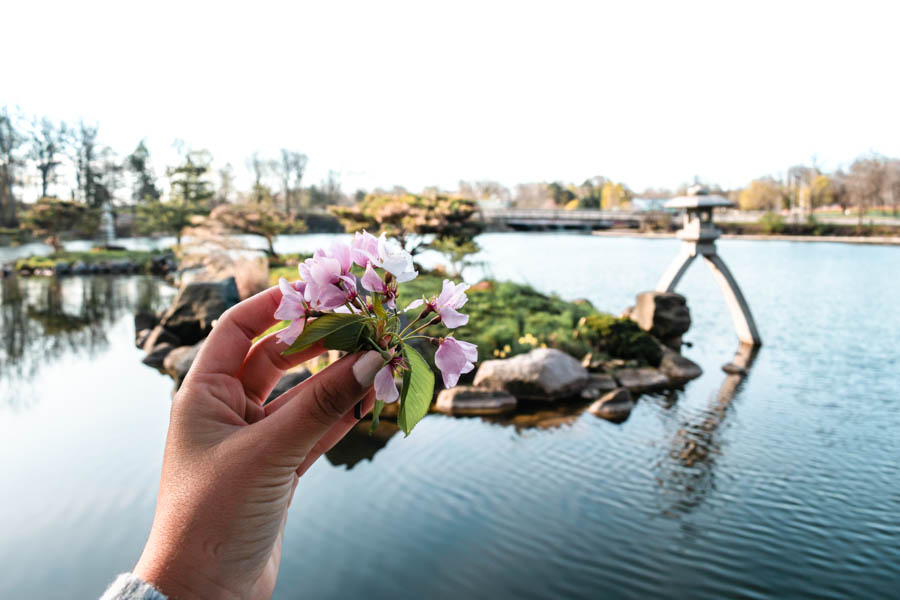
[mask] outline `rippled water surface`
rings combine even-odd
[[[900,324],[900,248],[727,240],[718,244],[751,304],[765,343],[744,381],[720,371],[738,346],[723,300],[704,266],[695,263],[678,289],[687,296],[694,322],[685,354],[704,367],[704,375],[670,396],[643,396],[628,421],[617,426],[585,413],[534,419],[526,426],[431,415],[411,435],[353,436],[314,467],[301,483],[290,514],[277,597],[463,598],[636,597],[895,597],[900,585]],[[117,572],[129,569],[137,558],[151,521],[171,392],[171,380],[141,365],[131,319],[135,309],[165,306],[174,290],[148,277],[3,280],[0,331],[0,598],[96,597]],[[613,239],[574,235],[499,234],[482,236],[484,270],[496,277],[523,281],[566,298],[589,298],[597,307],[617,313],[653,284],[678,249],[676,240]],[[322,242],[322,235],[281,239],[280,251],[307,249]]]

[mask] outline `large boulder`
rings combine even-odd
[[[621,422],[628,418],[635,405],[631,394],[627,388],[619,388],[604,395],[589,407],[588,411],[598,417],[606,419],[615,422]]]
[[[163,370],[164,360],[171,351],[175,349],[175,346],[169,343],[164,342],[162,343],[157,343],[152,349],[142,360],[143,363],[158,370]]]
[[[474,379],[474,386],[505,390],[517,398],[530,400],[551,401],[577,396],[589,380],[589,373],[578,361],[569,355],[556,349],[540,348],[509,359],[491,360],[482,363]]]
[[[152,257],[150,263],[150,272],[155,275],[165,275],[177,269],[177,264],[175,260],[174,254],[169,253]]]
[[[702,368],[694,362],[678,353],[671,350],[665,350],[664,355],[659,368],[670,380],[673,385],[682,385],[687,382],[698,377],[702,374]]]
[[[680,348],[680,338],[689,328],[691,324],[690,313],[684,297],[678,293],[653,291],[638,293],[636,305],[629,312],[629,317],[637,322],[639,326],[670,346],[676,341]]]
[[[204,338],[210,333],[213,321],[220,317],[227,309],[239,302],[239,293],[233,276],[218,282],[194,282],[183,287],[176,297],[173,303],[160,320],[160,325],[179,339],[182,345],[192,345]]]
[[[658,369],[651,367],[639,367],[637,368],[627,368],[617,369],[615,373],[615,377],[619,382],[621,386],[626,388],[633,393],[640,393],[654,391],[666,388],[670,386],[670,382],[668,377]]]
[[[176,383],[176,387],[180,387],[181,383],[191,367],[205,340],[191,346],[181,346],[174,349],[166,355],[163,361],[163,370],[173,378]]]
[[[516,398],[504,390],[499,390],[462,386],[442,390],[438,395],[435,408],[440,412],[457,415],[492,415],[503,414],[514,411],[517,405]]]
[[[613,376],[607,373],[591,373],[589,381],[581,392],[581,397],[586,400],[595,400],[605,394],[616,389],[618,384]]]
[[[311,372],[305,367],[300,367],[298,369],[285,373],[279,380],[265,401],[265,403],[269,403],[288,390],[312,376]]]
[[[156,346],[163,344],[167,344],[174,348],[178,346],[183,345],[178,337],[160,325],[156,325],[147,336],[136,336],[139,338],[143,337],[143,341],[136,339],[136,342],[142,342],[138,345],[148,354],[153,352]]]

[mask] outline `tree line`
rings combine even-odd
[[[98,126],[82,122],[73,125],[44,118],[26,119],[4,107],[0,109],[0,226],[10,228],[18,227],[33,204],[22,200],[27,185],[39,190],[37,204],[50,205],[52,201],[65,202],[93,211],[107,210],[130,212],[141,217],[134,220],[137,228],[149,232],[167,221],[188,219],[192,214],[208,213],[222,204],[269,206],[292,220],[301,212],[314,208],[323,208],[343,199],[339,178],[332,171],[322,184],[302,187],[308,159],[304,153],[283,147],[275,157],[266,157],[257,152],[249,156],[246,165],[253,182],[249,190],[238,190],[235,184],[235,169],[230,163],[214,170],[212,154],[206,150],[196,150],[176,140],[179,162],[156,172],[146,142],[140,140],[132,152],[122,155],[99,141]],[[163,183],[168,183],[167,194]]]
[[[635,199],[647,201],[662,200],[687,193],[689,186],[700,184],[710,192],[726,196],[744,211],[797,211],[811,214],[815,211],[829,209],[857,214],[862,218],[869,210],[900,216],[900,160],[876,155],[858,157],[848,168],[827,172],[816,166],[797,165],[789,168],[782,177],[765,176],[755,179],[744,188],[726,189],[714,183],[704,182],[697,178],[674,189],[658,188],[635,192],[625,184],[600,176],[590,178],[579,184],[559,182],[544,182],[520,184],[511,189],[495,181],[459,182],[457,193],[462,197],[516,208],[599,209],[609,210],[637,208]]]
[[[22,227],[47,238],[56,246],[61,231],[90,235],[98,229],[102,212],[116,213],[128,233],[169,233],[179,238],[185,227],[200,217],[213,216],[235,230],[263,235],[272,251],[272,240],[278,234],[305,230],[304,217],[332,206],[359,207],[368,199],[381,198],[379,206],[395,206],[382,198],[421,198],[453,197],[472,201],[482,206],[611,210],[637,207],[637,200],[659,200],[685,193],[688,183],[674,189],[647,189],[637,194],[624,183],[598,175],[576,184],[557,181],[518,184],[511,189],[495,181],[461,181],[451,193],[432,186],[412,196],[403,186],[345,195],[335,171],[318,185],[303,186],[309,157],[301,152],[284,148],[274,157],[254,152],[245,161],[251,184],[249,189],[237,190],[235,168],[229,164],[214,169],[212,153],[176,141],[178,161],[157,173],[145,142],[141,140],[129,154],[121,155],[98,139],[98,126],[81,122],[73,125],[44,118],[27,119],[5,107],[0,110],[0,228]],[[724,189],[714,184],[705,184],[709,191],[727,196],[743,210],[811,212],[826,208],[859,214],[860,223],[867,211],[900,212],[900,160],[874,155],[857,158],[848,168],[826,172],[816,166],[797,165],[788,169],[783,177],[761,177],[738,189]],[[26,184],[40,190],[37,202],[22,202]],[[350,213],[332,213],[346,221]]]

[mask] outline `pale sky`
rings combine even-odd
[[[310,160],[305,184],[316,183],[331,169],[340,173],[344,191],[400,184],[414,190],[433,184],[452,190],[459,180],[495,179],[505,183],[558,180],[577,182],[601,174],[640,190],[648,186],[674,187],[697,176],[730,187],[813,160],[826,170],[845,165],[864,152],[900,156],[898,2],[498,2],[187,2],[26,1],[8,2],[2,12],[0,105],[19,106],[28,115],[99,122],[101,141],[125,155],[146,137],[158,174],[175,160],[173,139],[212,151],[218,165],[231,162],[246,182],[246,158],[255,150],[275,158],[282,146],[305,152]]]

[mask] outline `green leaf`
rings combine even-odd
[[[363,333],[369,329],[367,320],[363,318],[358,323],[349,325],[330,334],[325,338],[324,343],[325,348],[333,350],[339,350],[347,352],[354,352],[360,349]]]
[[[361,334],[366,325],[366,316],[337,313],[329,313],[308,322],[303,332],[283,354],[287,355],[301,351],[310,347],[321,340],[327,338],[325,344],[326,348],[351,351],[355,349]]]
[[[380,400],[376,400],[373,408],[372,417],[372,421],[369,431],[370,435],[374,433],[378,426],[379,422],[379,418],[382,411],[385,405],[385,402]]]
[[[384,310],[381,298],[381,294],[377,293],[373,293],[373,300],[374,310],[376,314],[379,318],[383,320],[387,318],[386,310]]]
[[[401,392],[401,405],[398,415],[398,424],[407,436],[418,422],[427,414],[431,404],[434,390],[434,374],[429,365],[416,350],[407,344],[404,343],[402,353],[409,363],[409,370],[404,374],[403,385]]]

